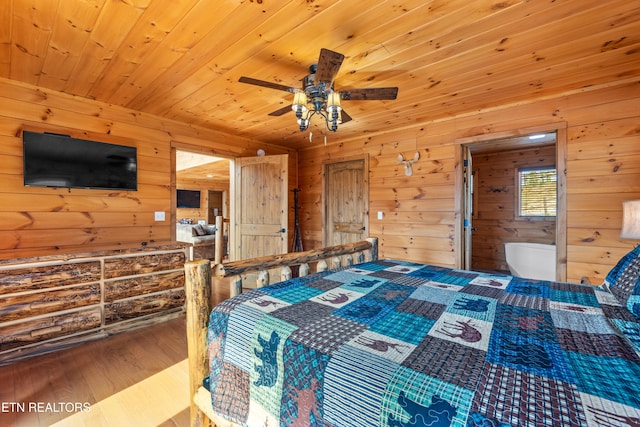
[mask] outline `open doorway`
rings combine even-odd
[[[194,244],[194,258],[214,258],[215,248],[216,216],[222,216],[223,242],[224,247],[222,252],[223,258],[229,254],[229,248],[228,227],[230,215],[230,159],[215,156],[183,149],[175,149],[175,215],[176,241]]]
[[[462,230],[463,267],[470,270],[505,273],[509,273],[524,277],[563,281],[566,276],[566,231],[564,183],[565,143],[564,131],[553,129],[533,131],[512,136],[501,135],[462,143],[463,176],[461,194],[463,223]],[[531,266],[528,270],[514,261],[515,249],[524,251],[524,257]],[[529,249],[546,250],[529,255]],[[543,262],[541,256],[546,256],[550,261]]]
[[[199,203],[180,207],[176,206],[176,216],[177,222],[191,222],[196,223],[204,221],[205,224],[214,224],[216,214],[229,218],[230,159],[199,153],[182,150],[176,150],[176,189],[189,191],[200,192]]]

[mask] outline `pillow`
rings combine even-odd
[[[209,226],[205,225],[204,227],[203,225],[203,229],[207,236],[208,235],[215,235],[216,229],[216,227],[214,226]]]
[[[199,224],[197,225],[195,225],[192,229],[192,236],[194,237],[203,236],[207,234],[207,233],[203,226]]]
[[[616,297],[622,305],[626,305],[629,311],[640,319],[640,244],[623,257],[619,261],[606,276],[604,283]]]

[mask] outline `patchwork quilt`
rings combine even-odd
[[[444,268],[394,260],[378,260],[335,271],[322,272],[249,291],[219,304],[211,314],[209,328],[210,388],[214,412],[243,426],[371,426],[398,427],[447,426],[640,426],[640,321],[605,287],[543,281]]]

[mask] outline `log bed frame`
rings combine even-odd
[[[207,328],[209,316],[213,307],[211,303],[211,288],[213,275],[220,278],[230,277],[231,296],[241,293],[242,273],[258,273],[258,287],[269,285],[269,270],[280,270],[280,280],[289,280],[292,276],[292,266],[298,266],[300,278],[310,273],[310,264],[316,264],[315,271],[324,271],[367,261],[377,260],[378,256],[377,238],[369,238],[364,241],[328,247],[326,248],[239,261],[222,264],[213,263],[209,260],[196,260],[185,263],[186,323],[189,369],[190,407],[190,421],[192,426],[240,427],[235,423],[221,418],[212,412],[210,394],[202,385],[203,378],[209,374],[209,362],[207,348]]]

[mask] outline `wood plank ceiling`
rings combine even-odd
[[[400,87],[395,101],[343,101],[343,106],[353,120],[342,125],[333,139],[347,138],[372,132],[386,131],[504,105],[640,78],[640,2],[627,0],[398,0],[367,2],[342,0],[8,0],[0,11],[0,76],[173,119],[295,148],[309,146],[308,132],[299,132],[293,112],[274,118],[267,114],[292,102],[292,93],[238,83],[240,75],[297,87],[323,47],[346,55],[335,81],[336,89],[389,86]],[[312,126],[315,136],[325,132],[316,121]]]

